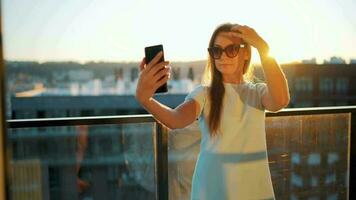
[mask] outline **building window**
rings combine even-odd
[[[173,80],[179,80],[180,78],[180,68],[173,68],[172,71]]]
[[[336,79],[336,82],[335,87],[336,93],[341,94],[346,94],[348,90],[348,86],[349,82],[348,78],[342,77],[340,77]]]
[[[299,108],[302,107],[312,107],[313,106],[313,102],[311,101],[306,100],[302,100],[300,101],[299,101],[295,103],[295,107]]]
[[[323,93],[329,94],[333,92],[333,79],[329,77],[323,77],[321,78],[320,79],[319,86],[319,90],[322,94]]]
[[[321,101],[320,100],[319,105],[320,107],[333,106],[335,105],[333,101],[325,100]]]
[[[188,79],[191,79],[189,80],[194,81],[194,72],[192,67],[190,67],[188,73]]]
[[[311,77],[303,76],[298,78],[297,78],[295,83],[295,87],[297,92],[312,92],[313,88],[313,82]]]
[[[335,105],[338,106],[346,106],[350,104],[346,101],[341,101],[339,100],[335,102]]]
[[[132,82],[136,80],[138,77],[138,69],[136,68],[131,68],[131,80]]]

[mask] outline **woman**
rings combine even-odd
[[[156,119],[171,129],[182,128],[192,123],[195,119],[199,118],[199,124],[202,134],[201,146],[193,177],[191,199],[274,199],[274,195],[268,163],[265,132],[265,110],[277,111],[287,106],[290,98],[286,79],[283,72],[274,58],[268,56],[269,46],[251,27],[228,23],[218,26],[212,35],[208,48],[209,56],[205,74],[206,85],[201,85],[197,87],[188,95],[183,103],[174,109],[165,106],[152,98],[155,90],[169,79],[169,62],[157,63],[162,54],[158,54],[148,65],[143,59],[141,66],[141,71],[136,92],[136,98]],[[249,66],[251,58],[251,46],[258,50],[264,72],[266,83],[253,84],[249,78],[250,71]],[[160,71],[162,67],[166,68]]]

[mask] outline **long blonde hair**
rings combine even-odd
[[[207,64],[204,71],[202,78],[202,84],[209,86],[209,93],[208,97],[210,101],[210,111],[208,119],[208,128],[209,126],[211,136],[215,136],[217,135],[221,119],[221,115],[225,90],[224,86],[221,72],[217,70],[214,59],[208,54]],[[251,82],[253,79],[253,67],[250,67],[251,55],[251,46],[247,44],[246,47],[249,55],[249,58],[245,60],[243,71],[243,77],[245,81]],[[217,36],[220,32],[230,32],[232,27],[238,24],[225,23],[218,26],[213,33],[210,40],[209,44],[209,48],[214,46],[215,40]]]

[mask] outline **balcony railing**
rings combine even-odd
[[[200,133],[196,122],[184,129],[170,130],[161,125],[150,115],[123,116],[11,120],[7,120],[8,130],[6,138],[7,156],[7,188],[10,199],[157,199],[189,199],[192,174],[200,146]],[[300,109],[286,109],[278,113],[266,113],[266,132],[269,162],[276,199],[306,199],[310,198],[325,199],[352,199],[353,194],[351,188],[355,184],[354,165],[356,152],[353,137],[355,133],[356,106],[334,107]]]

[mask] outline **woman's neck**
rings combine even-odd
[[[229,79],[225,78],[223,79],[223,83],[237,84],[241,84],[245,83],[244,79],[243,78],[237,79],[234,77],[233,79]]]

